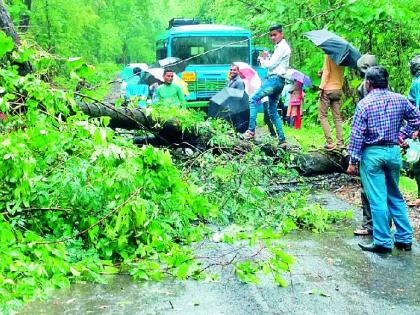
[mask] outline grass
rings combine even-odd
[[[400,178],[399,186],[402,193],[411,197],[416,198],[417,194],[417,184],[415,180],[408,177],[402,176]]]

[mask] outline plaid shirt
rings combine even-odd
[[[357,105],[355,115],[353,119],[349,148],[350,160],[351,164],[355,164],[360,161],[362,153],[363,147],[367,145],[387,145],[398,144],[398,137],[400,136],[404,139],[411,136],[413,132],[419,129],[420,125],[420,113],[406,98],[399,94],[391,92],[387,89],[374,89],[363,99]],[[407,121],[406,127],[402,128],[403,120]]]

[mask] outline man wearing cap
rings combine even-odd
[[[263,97],[268,96],[268,110],[271,121],[274,123],[278,137],[280,146],[284,148],[287,146],[281,120],[277,111],[277,105],[278,99],[283,89],[285,82],[284,76],[289,67],[289,63],[291,54],[291,50],[284,37],[281,25],[274,25],[269,28],[269,35],[272,41],[275,45],[274,51],[270,58],[268,58],[268,53],[264,52],[260,59],[261,66],[268,69],[268,76],[263,82],[261,86],[252,96],[250,102],[250,118],[249,127],[244,136],[245,139],[252,139],[255,135],[256,121],[258,109],[258,104]]]
[[[406,138],[410,137],[420,126],[420,112],[403,96],[388,90],[388,72],[382,66],[375,66],[368,69],[365,76],[368,95],[358,103],[352,125],[349,148],[350,160],[347,172],[351,175],[357,175],[359,163],[362,182],[367,194],[372,214],[373,224],[373,242],[369,244],[359,244],[362,250],[379,253],[390,253],[392,249],[392,241],[389,223],[389,216],[391,216],[396,227],[394,246],[401,250],[411,250],[412,240],[412,228],[409,222],[406,205],[398,186],[400,172],[402,162],[399,144]],[[403,120],[408,123],[402,128]]]

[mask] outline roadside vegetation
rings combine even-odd
[[[268,156],[261,150],[265,142],[245,148],[238,147],[235,133],[223,121],[205,120],[203,113],[169,108],[164,110],[151,109],[149,113],[162,123],[174,119],[182,122],[182,126],[210,135],[213,150],[192,150],[133,145],[131,137],[123,137],[109,126],[109,119],[105,117],[93,119],[80,112],[74,99],[74,90],[79,79],[84,77],[92,87],[81,92],[101,101],[107,94],[118,69],[128,62],[153,62],[153,36],[165,27],[169,16],[189,12],[224,23],[239,24],[261,33],[271,22],[285,22],[296,54],[295,64],[311,74],[319,68],[322,56],[296,35],[313,28],[328,25],[354,40],[364,31],[357,44],[378,55],[385,65],[392,66],[393,83],[397,91],[405,92],[408,81],[407,60],[415,51],[415,40],[418,36],[413,3],[406,1],[373,1],[374,5],[366,6],[366,1],[336,2],[338,9],[314,19],[308,19],[328,10],[328,5],[313,1],[298,1],[282,4],[262,2],[198,1],[184,3],[164,1],[157,7],[153,1],[98,2],[94,1],[12,1],[7,2],[12,16],[24,33],[22,46],[16,49],[11,39],[0,31],[0,177],[0,312],[12,313],[24,303],[47,296],[52,289],[63,288],[76,281],[105,281],[103,275],[127,273],[139,280],[160,280],[166,277],[204,279],[218,278],[195,255],[192,244],[209,241],[262,246],[267,254],[229,262],[240,281],[256,283],[261,274],[270,275],[279,286],[288,285],[283,276],[293,267],[293,258],[284,251],[280,240],[285,234],[299,228],[321,233],[330,230],[337,222],[349,222],[350,213],[327,212],[318,204],[307,204],[308,189],[303,185],[291,189],[287,183],[303,181],[292,167],[287,153]],[[308,91],[308,106],[305,127],[300,131],[286,129],[286,133],[297,140],[306,151],[321,142],[320,128],[314,125],[316,113],[315,91]],[[355,88],[359,82],[352,73],[347,73],[347,118],[351,117]],[[30,61],[36,71],[25,76],[19,74],[19,64]],[[215,232],[211,226],[221,226],[224,232]],[[261,14],[254,14],[257,7],[264,8]],[[287,13],[283,21],[273,19]]]

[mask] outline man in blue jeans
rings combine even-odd
[[[406,205],[398,186],[400,171],[402,164],[401,154],[399,146],[405,138],[411,137],[414,132],[420,127],[420,112],[403,96],[388,90],[388,72],[382,66],[376,66],[368,69],[365,76],[366,88],[370,93],[358,103],[353,121],[349,145],[350,163],[347,172],[351,175],[357,175],[357,164],[360,163],[360,176],[370,204],[373,222],[373,244],[359,244],[362,250],[380,253],[388,253],[392,251],[392,242],[389,224],[389,215],[393,219],[396,229],[394,246],[398,249],[410,251],[412,243],[412,228],[409,222]],[[402,128],[404,119],[408,123]]]
[[[289,62],[291,54],[291,50],[284,37],[281,25],[274,25],[269,28],[269,35],[275,46],[274,52],[269,59],[267,52],[264,52],[260,59],[261,66],[268,69],[268,76],[263,82],[261,86],[252,96],[250,102],[250,118],[249,127],[244,136],[245,139],[252,139],[255,135],[256,121],[258,109],[258,104],[263,97],[268,96],[269,101],[268,110],[271,121],[273,122],[277,131],[279,142],[282,147],[286,147],[286,141],[282,127],[282,123],[277,111],[277,101],[283,89],[285,82],[284,76],[289,67]]]

